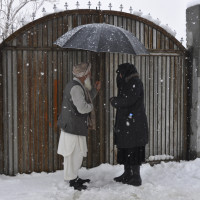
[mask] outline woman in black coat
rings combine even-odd
[[[124,165],[124,172],[121,176],[114,178],[115,181],[125,183],[132,185],[137,186],[141,185],[140,168],[141,164],[145,161],[145,146],[148,142],[148,129],[147,118],[145,113],[144,102],[144,96],[143,85],[140,79],[139,80],[139,75],[134,65],[129,63],[125,63],[120,65],[119,66],[117,71],[117,81],[118,93],[117,97],[112,97],[110,100],[112,106],[117,109],[114,131],[115,143],[117,146],[117,162]]]

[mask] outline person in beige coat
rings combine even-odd
[[[93,110],[93,105],[92,101],[101,87],[101,84],[98,80],[96,83],[96,88],[91,89],[90,79],[91,73],[91,63],[81,63],[73,67],[73,72],[74,78],[66,86],[63,93],[63,99],[61,112],[58,119],[58,125],[61,129],[60,139],[59,140],[58,149],[57,153],[64,157],[64,180],[69,181],[70,186],[77,190],[82,190],[88,188],[83,184],[91,181],[88,179],[84,180],[78,177],[78,172],[82,164],[83,158],[87,156],[87,147],[86,138],[88,134],[88,128],[93,126],[91,115],[91,113]]]

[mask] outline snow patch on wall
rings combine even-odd
[[[165,155],[159,155],[151,156],[146,160],[148,161],[152,161],[165,160],[169,160],[174,159],[174,157],[170,155],[167,155],[163,154]]]

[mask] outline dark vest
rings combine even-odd
[[[81,84],[78,82],[74,80],[71,80],[66,86],[63,93],[63,99],[61,112],[58,119],[57,125],[65,132],[77,135],[86,136],[88,135],[88,127],[87,122],[88,114],[90,113],[84,114],[79,113],[76,107],[73,103],[70,93],[71,90],[73,86],[77,85],[81,86],[85,94],[85,91]]]

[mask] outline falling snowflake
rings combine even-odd
[[[127,120],[126,125],[126,126],[130,126],[130,124]]]

